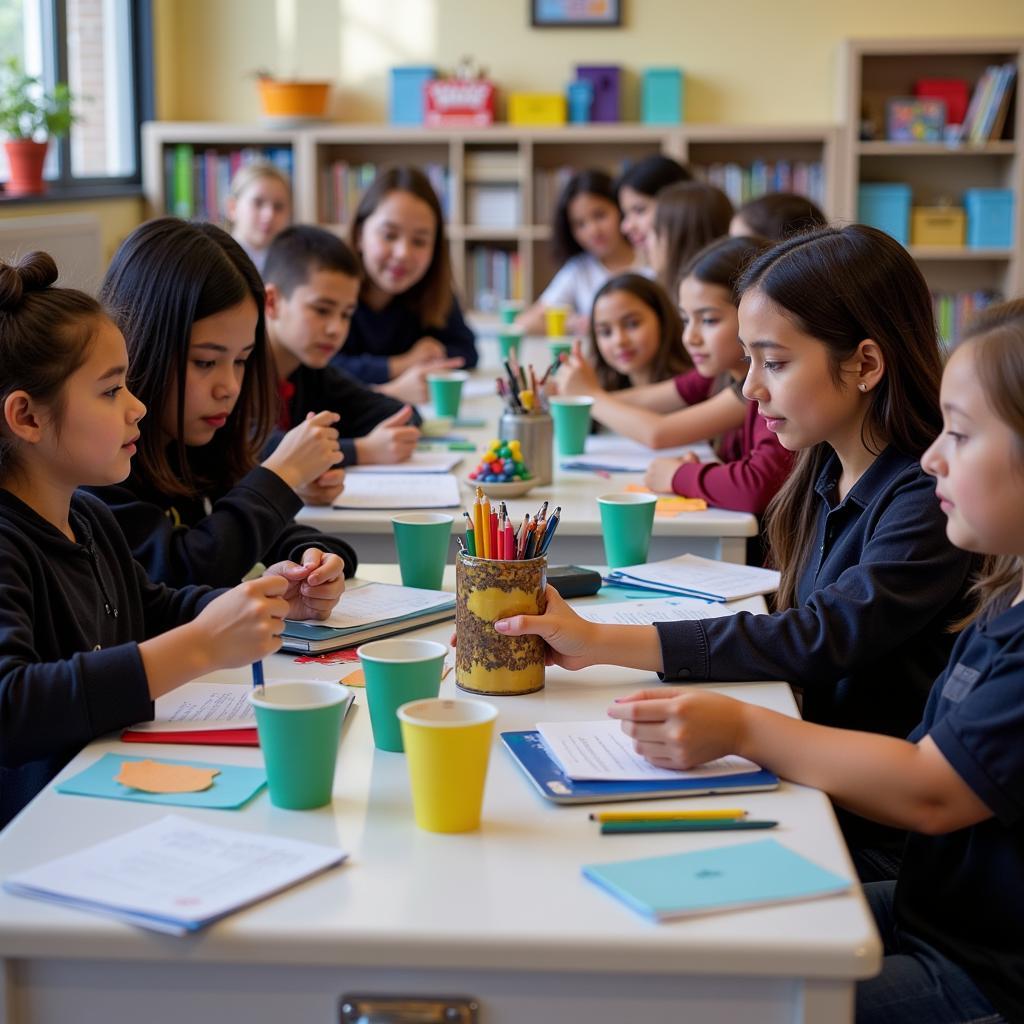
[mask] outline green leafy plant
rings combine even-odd
[[[46,91],[39,78],[26,73],[17,58],[10,58],[0,64],[0,132],[12,139],[33,139],[38,136],[53,137],[64,135],[78,119],[72,112],[71,107],[75,99],[65,83],[58,83],[52,91]]]

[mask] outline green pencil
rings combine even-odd
[[[779,822],[770,820],[664,820],[652,819],[650,820],[614,821],[602,823],[600,831],[602,835],[668,832],[694,832],[728,830],[767,829],[776,827]]]

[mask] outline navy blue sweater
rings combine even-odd
[[[367,383],[382,383],[389,380],[388,357],[405,353],[422,337],[429,336],[437,339],[445,348],[449,357],[462,357],[466,368],[476,367],[478,359],[474,334],[465,322],[457,300],[453,298],[451,311],[443,327],[427,327],[399,298],[393,300],[381,310],[374,310],[364,303],[358,305],[344,346],[331,363]]]
[[[201,586],[175,590],[150,582],[132,554],[110,511],[97,498],[80,492],[72,499],[70,521],[76,540],[72,541],[9,492],[0,488],[0,828],[86,744],[101,734],[152,718],[153,711],[138,643],[191,620],[218,592]]]
[[[287,558],[300,563],[303,551],[312,546],[337,554],[344,559],[346,578],[355,574],[358,558],[352,547],[340,538],[293,522],[303,503],[296,493],[274,472],[257,465],[233,487],[210,487],[204,495],[192,498],[173,498],[157,490],[134,470],[124,484],[92,489],[111,508],[135,556],[152,579],[174,586],[197,585],[236,586],[258,562],[269,565]],[[215,479],[216,468],[208,465],[207,446],[186,450],[197,479]]]

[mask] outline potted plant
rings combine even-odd
[[[76,119],[71,110],[72,96],[66,83],[58,83],[51,93],[45,90],[39,78],[26,73],[17,58],[11,58],[0,64],[0,131],[6,136],[5,149],[10,171],[5,194],[12,196],[40,194],[45,188],[42,175],[49,139],[66,134]]]
[[[305,81],[278,78],[265,69],[259,69],[255,74],[264,116],[279,122],[300,122],[305,119],[318,119],[325,116],[331,82],[323,80],[309,80]]]

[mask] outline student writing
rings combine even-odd
[[[803,690],[803,715],[814,723],[902,736],[918,721],[931,683],[951,648],[950,624],[959,618],[973,558],[946,539],[945,517],[934,500],[934,484],[917,461],[939,432],[940,360],[929,291],[914,261],[902,246],[880,231],[855,224],[840,230],[822,229],[777,245],[754,260],[741,282],[740,335],[751,362],[743,388],[785,447],[799,453],[793,470],[766,513],[770,553],[782,575],[775,614],[740,613],[723,618],[642,626],[602,626],[582,621],[549,589],[546,614],[497,622],[499,632],[541,634],[568,668],[608,662],[660,672],[669,680],[786,679]],[[903,837],[849,817],[843,822],[862,876],[893,877]]]
[[[1019,937],[1024,909],[1024,845],[1021,840],[1024,775],[1024,517],[1024,305],[1020,300],[986,311],[953,354],[941,380],[944,430],[920,460],[934,487],[933,502],[944,514],[948,537],[958,548],[990,555],[986,572],[973,591],[978,604],[930,691],[921,722],[903,739],[810,724],[704,691],[647,691],[624,698],[609,711],[634,739],[637,751],[658,765],[684,768],[731,753],[741,754],[793,781],[823,789],[844,807],[864,817],[910,830],[898,878],[864,886],[885,949],[881,975],[857,984],[857,1024],[902,1024],[907,1021],[1015,1021],[1024,1019],[1024,952]]]
[[[611,177],[601,170],[586,170],[576,174],[568,181],[559,198],[552,222],[552,256],[561,267],[534,304],[517,317],[516,322],[527,333],[544,333],[544,309],[549,306],[567,306],[571,311],[568,327],[571,334],[588,330],[590,312],[597,292],[610,277],[633,268],[636,258],[632,247],[621,231],[621,215]]]
[[[100,500],[75,488],[117,483],[127,476],[146,409],[125,387],[128,359],[124,338],[96,301],[80,292],[52,287],[58,271],[49,255],[33,252],[15,266],[0,264],[0,723],[0,827],[7,822],[85,744],[104,733],[152,717],[152,700],[204,672],[250,663],[278,649],[284,617],[325,617],[343,589],[341,560],[332,555],[311,569],[290,562],[272,566],[262,577],[223,592],[200,586],[175,590],[151,582],[133,557],[116,521]]]
[[[112,509],[135,555],[152,578],[175,586],[190,583],[233,585],[258,563],[269,564],[286,559],[310,565],[332,555],[343,560],[347,576],[356,572],[356,552],[342,539],[293,522],[303,503],[298,492],[311,485],[327,486],[322,477],[340,461],[337,414],[326,410],[304,420],[286,434],[274,452],[259,462],[259,454],[269,433],[275,406],[273,376],[265,338],[263,285],[250,260],[230,236],[215,226],[180,221],[169,217],[147,222],[132,232],[116,252],[101,288],[101,298],[114,310],[131,354],[130,386],[153,413],[142,425],[139,452],[127,481],[96,491]]]
[[[420,418],[415,409],[372,389],[329,363],[346,341],[358,297],[361,271],[357,257],[345,243],[327,230],[305,224],[284,229],[270,245],[265,271],[267,335],[278,382],[278,427],[264,452],[274,451],[287,430],[324,409],[338,413],[339,446],[346,466],[362,463],[397,463],[408,459],[418,443]],[[317,503],[328,503],[339,489],[333,482],[322,488]]]
[[[415,167],[398,167],[382,172],[360,199],[351,229],[351,243],[362,259],[365,275],[345,349],[333,359],[337,366],[403,400],[416,401],[422,399],[424,375],[432,370],[477,365],[475,337],[465,322],[453,291],[447,242],[441,206],[427,177]]]

